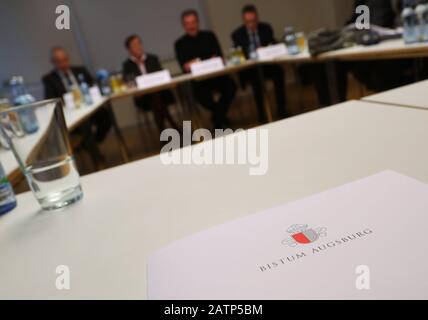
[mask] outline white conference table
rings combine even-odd
[[[369,46],[365,46],[357,45],[352,47],[324,53],[312,58],[308,51],[295,55],[283,55],[276,58],[259,61],[247,61],[241,64],[227,66],[222,70],[217,71],[197,76],[189,74],[180,75],[172,78],[171,82],[146,89],[133,89],[112,95],[109,99],[116,100],[124,97],[150,93],[174,87],[182,83],[192,81],[201,81],[206,79],[223,75],[236,73],[249,68],[269,64],[298,63],[319,62],[337,59],[341,60],[376,59],[380,58],[385,59],[412,57],[428,56],[428,44],[422,43],[407,45],[402,39],[385,41],[375,45]]]
[[[173,241],[219,224],[311,195],[389,169],[394,170],[428,183],[428,149],[426,143],[428,136],[428,113],[421,110],[393,107],[358,101],[349,102],[312,112],[261,127],[269,130],[269,170],[266,176],[249,176],[248,167],[243,165],[207,166],[185,165],[165,166],[157,156],[84,177],[82,181],[85,194],[84,200],[62,212],[43,213],[30,193],[18,195],[18,208],[0,219],[0,298],[59,299],[146,299],[146,259],[149,254]],[[57,290],[55,285],[57,265],[67,265],[70,269],[70,290]]]
[[[397,39],[393,40],[387,40],[375,45],[365,46],[359,45],[324,53],[318,56],[318,59],[323,60],[327,60],[334,59],[350,61],[355,60],[372,60],[385,59],[408,58],[428,57],[428,43],[405,44],[403,39]]]
[[[428,43],[405,44],[402,39],[395,39],[383,41],[377,44],[368,46],[356,45],[350,47],[327,52],[318,55],[314,57],[307,52],[292,56],[288,55],[281,56],[271,60],[258,62],[264,64],[275,63],[296,63],[319,62],[324,62],[334,60],[352,61],[357,60],[371,60],[386,59],[409,58],[413,58],[428,57]]]
[[[376,94],[363,98],[364,101],[389,104],[391,105],[405,107],[418,108],[428,110],[428,80],[427,80],[412,84],[402,87],[384,92]]]
[[[206,79],[223,75],[236,73],[243,70],[260,65],[270,64],[299,63],[340,60],[388,59],[418,57],[428,56],[428,44],[422,43],[406,45],[402,39],[385,41],[373,46],[356,46],[325,53],[313,58],[308,52],[295,55],[286,55],[271,60],[259,61],[248,61],[240,65],[232,66],[227,66],[222,70],[203,75],[195,76],[188,74],[175,77],[168,83],[145,89],[131,89],[124,92],[113,94],[113,95],[90,107],[67,111],[65,117],[70,130],[75,128],[103,105],[108,102],[130,96],[142,95],[167,89],[172,89],[182,83],[193,81],[201,81]],[[0,152],[0,159],[8,176],[17,175],[18,165],[11,152],[1,149]],[[267,110],[268,116],[271,110]]]

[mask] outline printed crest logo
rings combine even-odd
[[[291,247],[295,247],[299,244],[308,244],[312,243],[316,241],[321,237],[327,236],[327,229],[323,227],[314,229],[308,228],[308,224],[295,224],[290,227],[287,231],[290,235],[290,237],[282,241],[282,244],[287,245]]]

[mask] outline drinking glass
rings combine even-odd
[[[53,210],[63,208],[80,200],[83,196],[79,174],[76,167],[69,140],[68,133],[64,117],[62,101],[58,98],[8,109],[0,112],[0,130],[3,138],[11,149],[21,168],[35,197],[44,210]],[[32,111],[35,116],[34,121],[38,121],[38,130],[30,134],[22,132],[17,124],[20,120],[20,114],[26,111]]]
[[[305,33],[301,32],[298,32],[296,35],[297,40],[297,44],[299,48],[299,51],[302,53],[307,51],[307,42],[306,38]]]

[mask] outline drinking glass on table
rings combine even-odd
[[[73,85],[71,88],[71,92],[73,96],[74,104],[76,108],[80,108],[81,107],[83,103],[83,99],[82,94],[79,87],[77,85]]]
[[[83,195],[79,174],[77,170],[69,141],[68,133],[64,117],[62,101],[58,98],[8,109],[0,112],[0,129],[4,139],[12,150],[24,174],[33,193],[41,206],[45,210],[60,209],[80,200]],[[17,132],[14,123],[20,112],[26,110],[33,110],[40,126],[36,133],[23,136]]]
[[[307,42],[306,37],[304,32],[298,32],[297,34],[296,32],[296,37],[298,48],[299,46],[299,51],[302,53],[307,51]]]

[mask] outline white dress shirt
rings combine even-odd
[[[73,73],[69,69],[66,73],[58,70],[59,71],[57,71],[65,88],[67,92],[70,92],[73,86],[78,86],[79,84],[76,78]],[[68,74],[68,78],[67,76]]]
[[[139,59],[135,58],[134,56],[130,56],[130,59],[135,63],[138,65],[142,75],[147,74],[147,70],[145,66],[145,61],[147,57],[145,54]]]

